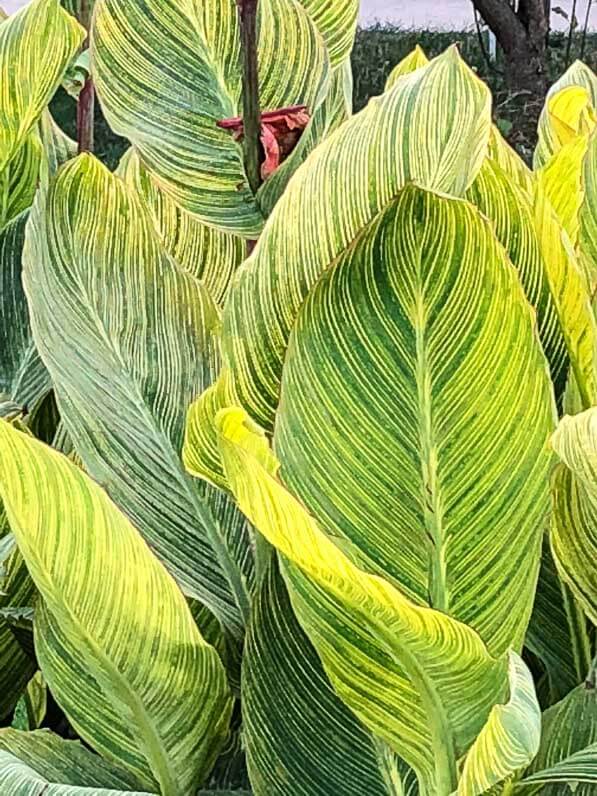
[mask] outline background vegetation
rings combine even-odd
[[[514,92],[507,87],[502,63],[498,52],[498,62],[489,64],[485,57],[476,31],[432,31],[410,30],[388,25],[358,30],[352,57],[354,82],[354,110],[362,109],[371,97],[381,94],[388,75],[392,68],[419,44],[430,57],[438,55],[452,44],[457,43],[464,58],[490,86],[495,99],[495,115],[502,132],[525,158],[529,159],[536,141],[536,115],[529,111],[528,105],[535,100],[526,96],[524,92]],[[95,125],[95,154],[113,169],[128,146],[128,142],[111,131],[98,108]],[[61,90],[53,101],[52,110],[55,118],[71,137],[76,138],[75,101]],[[558,32],[550,34],[550,83],[555,82],[566,69],[567,36]],[[593,69],[597,69],[597,33],[589,34],[583,60]],[[575,58],[580,50],[580,35],[572,44],[570,57]]]

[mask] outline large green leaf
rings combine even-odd
[[[554,507],[551,538],[554,556],[562,577],[570,586],[574,594],[594,624],[597,624],[597,571],[594,566],[597,555],[597,409],[591,409],[577,415],[565,417],[560,423],[552,441],[553,448],[563,463],[557,468],[553,481]]]
[[[174,203],[168,194],[158,188],[142,165],[136,152],[130,149],[120,163],[118,172],[125,182],[140,194],[148,208],[163,246],[179,265],[202,281],[217,304],[223,304],[233,274],[244,258],[247,247],[240,238],[206,226]]]
[[[226,733],[231,703],[225,673],[216,651],[200,636],[181,592],[132,525],[95,482],[61,455],[4,422],[0,423],[0,494],[11,526],[30,573],[43,599],[38,605],[35,620],[35,644],[40,665],[50,689],[80,735],[95,748],[128,768],[148,791],[161,789],[162,796],[186,796],[193,793],[209,770]]]
[[[543,543],[542,559],[533,611],[524,644],[544,663],[549,680],[549,704],[559,701],[581,682],[587,673],[583,664],[589,651],[583,648],[582,643],[584,639],[581,625],[585,620],[558,574],[551,552],[547,535]],[[581,649],[576,649],[577,640],[581,642]]]
[[[525,778],[536,775],[541,776],[541,772],[557,767],[570,757],[592,746],[597,744],[597,691],[592,680],[577,687],[568,695],[544,714],[540,748],[534,761],[525,774]],[[591,796],[593,785],[581,785],[574,791],[577,796]],[[544,791],[545,796],[555,796],[559,793],[569,792],[564,785],[560,790],[554,785]],[[597,771],[597,755],[595,761]]]
[[[462,194],[471,185],[484,159],[491,127],[490,95],[486,86],[465,66],[453,48],[433,62],[398,81],[394,89],[371,102],[365,110],[347,122],[321,144],[296,173],[272,215],[254,253],[240,272],[224,316],[224,346],[241,402],[256,420],[271,430],[278,399],[281,374],[289,336],[299,310],[311,286],[374,217],[410,179],[440,192]]]
[[[100,0],[96,7],[92,36],[92,65],[94,80],[108,121],[115,131],[130,139],[153,178],[177,203],[211,225],[249,237],[257,237],[263,225],[263,215],[247,181],[240,145],[227,130],[217,128],[217,121],[241,115],[240,41],[235,0],[209,0],[196,4],[183,0],[132,0],[125,5],[118,0]],[[321,99],[330,70],[326,46],[307,8],[312,8],[323,21],[328,13],[356,6],[355,0],[336,0],[335,4],[314,0],[306,1],[304,6],[295,0],[261,0],[260,8],[259,45],[261,107],[266,111],[304,103],[312,110]],[[291,58],[280,58],[280,53],[293,53]]]
[[[52,377],[63,421],[88,472],[104,487],[123,512],[127,514],[185,591],[205,603],[232,633],[240,635],[249,592],[235,550],[244,547],[245,522],[238,514],[220,520],[219,512],[226,497],[200,486],[184,472],[180,458],[187,405],[210,384],[219,362],[218,310],[202,282],[171,259],[160,245],[149,214],[137,194],[90,156],[82,156],[62,169],[30,223],[24,277],[30,305],[32,326],[38,349]]]
[[[40,166],[43,152],[41,142],[36,132],[32,132],[25,140],[7,167],[0,174],[0,195],[1,199],[0,218],[0,228],[6,223],[31,206],[38,185]]]
[[[81,26],[61,8],[59,0],[33,0],[0,25],[0,79],[3,89],[0,98],[0,115],[2,122],[0,129],[0,173],[4,170],[17,153],[58,87],[63,73],[84,39],[85,33]]]
[[[37,353],[32,337],[29,321],[29,313],[22,283],[22,255],[28,212],[24,212],[4,227],[0,232],[0,303],[2,310],[0,317],[0,393],[4,393],[16,402],[33,409],[43,395],[50,389],[51,383],[47,372]]]
[[[70,786],[76,786],[122,790],[138,790],[138,784],[133,776],[123,768],[92,753],[78,741],[67,741],[47,730],[39,730],[32,732],[24,732],[11,729],[2,729],[0,733],[0,752],[6,755],[10,754],[26,766],[33,768],[40,777],[50,782]],[[0,774],[0,785],[5,784]]]
[[[337,693],[367,726],[417,771],[422,795],[449,796],[457,786],[457,760],[467,751],[489,717],[492,707],[506,695],[509,657],[492,658],[478,635],[472,629],[441,612],[414,604],[387,581],[356,566],[319,527],[277,477],[279,465],[270,449],[266,437],[241,409],[229,409],[218,414],[219,443],[228,481],[241,507],[251,521],[283,555],[283,571],[296,615],[315,648]]]
[[[386,781],[392,782],[399,776],[395,761],[377,752],[373,738],[333,691],[315,651],[294,615],[287,591],[273,561],[256,598],[243,659],[243,683],[242,700],[245,725],[244,735],[251,781],[256,796],[327,796],[340,793],[344,796],[385,796],[396,791],[386,788]]]
[[[364,566],[385,575],[412,600],[442,610],[474,628],[494,655],[521,646],[531,612],[540,556],[542,533],[548,510],[549,437],[555,425],[555,407],[545,359],[535,335],[534,319],[514,271],[484,218],[470,204],[409,186],[371,223],[316,284],[300,310],[289,343],[274,434],[274,449],[282,464],[284,482],[326,529],[356,546]]]
[[[597,743],[569,756],[547,769],[542,770],[524,778],[514,791],[516,794],[537,793],[537,786],[546,785],[548,788],[540,788],[539,792],[544,796],[569,796],[570,792],[578,796],[594,796],[597,780]]]

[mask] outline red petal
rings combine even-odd
[[[263,124],[261,128],[261,135],[260,139],[265,153],[265,159],[261,167],[261,175],[264,180],[272,174],[277,169],[280,164],[280,149],[273,129],[268,124]]]

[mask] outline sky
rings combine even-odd
[[[361,0],[361,23],[366,25],[378,21],[389,21],[406,27],[425,28],[445,28],[462,29],[470,25],[473,20],[470,0]],[[0,0],[0,6],[10,13],[23,5],[26,0]],[[578,16],[583,22],[588,0],[578,0]],[[555,4],[567,11],[572,7],[572,0],[560,0]],[[593,28],[597,28],[597,3],[594,3],[591,15]],[[554,26],[567,25],[561,17],[554,16]]]

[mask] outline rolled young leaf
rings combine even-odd
[[[494,706],[486,723],[466,757],[458,788],[458,796],[478,796],[488,791],[495,785],[513,776],[533,760],[539,748],[541,729],[541,714],[536,695],[532,675],[522,660],[511,652],[509,673],[510,695],[507,704]]]
[[[50,187],[45,203],[37,208],[28,229],[28,248],[24,277],[36,343],[53,380],[62,419],[88,472],[101,484],[147,540],[187,594],[203,601],[233,635],[241,635],[248,604],[248,591],[233,551],[244,531],[244,519],[230,524],[219,519],[221,495],[208,493],[185,473],[180,460],[186,408],[212,382],[219,363],[219,312],[202,282],[174,262],[161,246],[151,218],[137,194],[92,157],[85,154],[65,167]]]
[[[348,121],[320,145],[296,173],[272,215],[252,257],[243,266],[224,314],[223,344],[239,398],[254,419],[270,431],[278,401],[281,375],[290,333],[299,310],[312,285],[373,218],[383,209],[409,180],[443,193],[462,194],[470,186],[484,160],[491,127],[490,95],[487,88],[464,64],[454,48],[398,82],[393,90],[372,101],[365,110]]]
[[[240,143],[228,131],[217,127],[218,121],[240,116],[241,82],[240,51],[237,11],[235,0],[206,0],[200,3],[186,3],[182,0],[132,0],[124,6],[117,0],[100,0],[96,7],[91,39],[93,76],[105,115],[113,130],[130,139],[152,177],[174,201],[209,225],[255,239],[263,226],[263,215],[247,182]],[[295,0],[262,0],[259,4],[260,103],[263,111],[304,104],[312,111],[320,99],[329,75],[329,61],[325,43],[306,7],[311,5],[323,18],[336,7],[348,8],[346,0],[325,4],[320,0],[309,0],[304,6]],[[279,53],[292,53],[292,58],[280,59]]]
[[[552,439],[552,446],[562,462],[555,472],[553,480],[553,497],[554,507],[551,532],[553,553],[562,577],[570,586],[575,596],[593,623],[597,624],[597,573],[595,569],[597,549],[597,409],[593,408],[574,416],[566,416],[560,423]]]
[[[508,660],[492,658],[480,638],[471,628],[438,611],[415,605],[384,579],[360,569],[331,541],[277,477],[279,465],[263,434],[240,408],[220,411],[217,419],[220,447],[228,481],[244,514],[283,555],[283,571],[297,617],[318,652],[334,688],[359,719],[416,770],[422,795],[449,796],[457,785],[456,760],[466,752],[485,723],[494,704],[506,696]]]
[[[161,790],[162,796],[191,796],[210,769],[227,729],[231,704],[225,673],[216,651],[201,638],[181,592],[132,525],[94,481],[59,454],[4,422],[0,423],[0,495],[21,552],[42,598],[35,616],[35,649],[48,686],[80,736],[103,754],[127,767],[147,791]]]

